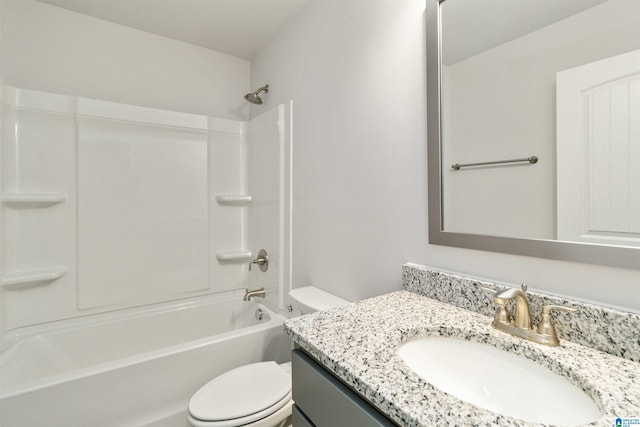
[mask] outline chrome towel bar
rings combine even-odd
[[[529,156],[531,157],[516,159],[492,161],[475,163],[461,164],[456,163],[451,166],[454,170],[458,170],[463,167],[480,166],[484,165],[501,164],[508,163],[525,162],[529,162],[530,164],[534,164],[538,162],[538,156]]]

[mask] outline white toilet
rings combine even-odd
[[[291,398],[291,363],[277,364],[274,360],[244,365],[221,374],[200,388],[190,399],[188,410],[188,422],[195,427],[236,427],[240,426],[257,427],[282,427],[289,426],[293,402]],[[292,290],[288,295],[293,315],[299,315],[345,305],[349,302],[312,286]]]

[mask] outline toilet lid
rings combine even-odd
[[[215,378],[206,384],[194,394],[189,403],[189,411],[193,417],[206,421],[216,421],[229,420],[244,417],[264,410],[283,400],[291,390],[291,377],[273,361],[245,365],[226,372]]]

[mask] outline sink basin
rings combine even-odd
[[[523,357],[515,355],[486,344],[443,337],[428,337],[412,340],[402,345],[398,351],[400,358],[419,376],[437,388],[449,394],[474,405],[500,414],[530,422],[557,425],[585,425],[600,419],[602,415],[590,397],[563,377]]]

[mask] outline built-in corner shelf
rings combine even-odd
[[[216,253],[216,257],[219,261],[228,262],[244,262],[252,260],[252,252],[250,251],[238,250],[240,251],[220,251]]]
[[[252,201],[252,196],[248,195],[221,194],[216,196],[216,200],[219,205],[232,206],[245,206],[249,205]]]
[[[67,271],[67,267],[63,266],[50,267],[52,268],[33,270],[28,270],[20,271],[3,276],[1,283],[2,287],[8,289],[15,289],[37,285],[41,285],[58,279],[65,275]]]
[[[67,194],[61,193],[3,193],[0,197],[2,204],[9,207],[17,209],[42,208],[52,206],[67,201],[68,197]]]

